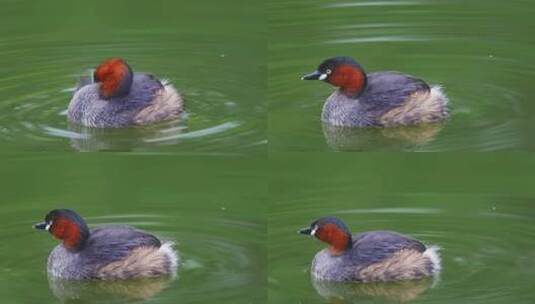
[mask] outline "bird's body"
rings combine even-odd
[[[112,128],[139,125],[144,125],[178,117],[183,110],[183,101],[181,96],[168,81],[160,81],[150,74],[142,73],[132,73],[128,65],[123,61],[119,64],[115,63],[118,59],[111,64],[106,62],[101,65],[112,71],[109,75],[102,76],[102,80],[95,82],[90,77],[82,78],[79,83],[68,108],[68,117],[71,122],[89,127],[104,128]]]
[[[425,123],[432,123],[441,121],[448,117],[448,99],[439,86],[430,86],[424,81],[409,75],[397,72],[378,72],[366,74],[362,68],[352,59],[348,57],[335,57],[327,60],[319,66],[317,71],[303,77],[306,80],[323,80],[339,88],[329,96],[324,104],[321,116],[322,121],[334,126],[355,127],[392,127]]]
[[[48,230],[56,237],[64,241],[53,249],[48,258],[47,270],[49,275],[56,278],[77,280],[86,279],[98,279],[109,280],[151,277],[157,277],[165,275],[173,275],[176,270],[178,258],[176,253],[172,247],[172,242],[162,242],[155,236],[140,230],[124,225],[104,226],[89,230],[85,224],[80,222],[81,217],[76,218],[68,210],[62,209],[53,211],[55,215],[46,222],[35,228]]]
[[[399,233],[388,231],[372,231],[351,235],[348,228],[338,219],[331,217],[324,217],[311,224],[310,228],[301,229],[300,234],[309,234],[329,244],[329,248],[323,249],[316,254],[311,265],[311,274],[314,279],[320,280],[346,282],[350,281],[367,282],[379,282],[420,279],[431,276],[439,272],[441,267],[437,247],[427,247],[419,241]]]
[[[432,247],[428,248],[420,242],[397,233],[385,231],[374,231],[355,235],[354,234],[352,248],[342,255],[332,255],[327,248],[317,253],[312,263],[311,273],[314,278],[319,280],[340,281],[359,281],[364,282],[410,280],[423,278],[429,276],[438,271],[439,267],[431,256],[436,253],[436,248]]]

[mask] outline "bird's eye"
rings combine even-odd
[[[332,73],[331,69],[327,69],[326,72],[326,74],[331,74]]]

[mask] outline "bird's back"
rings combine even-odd
[[[152,235],[125,225],[110,225],[93,229],[81,255],[87,263],[94,264],[105,264],[123,259],[134,249],[140,247],[152,247],[159,248],[162,244],[156,237]]]
[[[371,231],[358,234],[353,236],[353,246],[351,250],[351,257],[355,264],[359,265],[359,267],[365,267],[374,263],[380,262],[390,257],[397,252],[401,250],[413,250],[419,252],[424,252],[426,249],[425,245],[420,242],[419,241],[398,233],[389,231]]]
[[[351,257],[356,266],[355,271],[356,278],[360,281],[366,282],[389,281],[412,280],[419,279],[430,276],[438,270],[438,266],[434,264],[435,262],[429,256],[429,251],[424,244],[409,237],[394,232],[382,231],[375,231],[361,234],[357,236],[351,253]]]
[[[359,97],[359,101],[364,104],[367,110],[375,112],[377,116],[381,115],[396,107],[400,106],[408,100],[410,96],[417,92],[428,92],[430,89],[428,85],[422,80],[402,73],[389,71],[385,72],[378,72],[367,74],[367,84],[365,89]]]

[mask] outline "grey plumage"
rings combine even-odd
[[[103,267],[112,263],[127,259],[130,254],[136,249],[141,248],[154,248],[154,251],[158,251],[162,244],[155,236],[135,229],[128,226],[118,225],[113,226],[106,226],[93,229],[84,247],[79,252],[70,252],[61,244],[56,246],[51,253],[48,260],[48,271],[51,276],[68,279],[91,279],[100,278],[99,270]],[[176,265],[176,261],[172,261],[173,257],[169,256],[167,273],[173,273],[172,265]],[[143,265],[141,266],[150,269],[151,265]]]
[[[101,128],[106,127],[121,127],[149,123],[154,122],[154,120],[162,120],[175,117],[182,111],[182,100],[171,84],[163,84],[152,75],[143,73],[134,73],[133,81],[130,90],[126,96],[114,97],[105,99],[99,94],[100,83],[92,83],[88,77],[81,78],[68,109],[68,117],[70,121],[84,126]],[[138,114],[151,107],[158,109],[158,115],[152,114],[151,118],[143,119]],[[157,102],[164,102],[163,106],[158,105]],[[168,95],[173,100],[169,100]]]
[[[432,121],[427,121],[429,116],[433,114],[435,122],[446,118],[448,113],[446,107],[448,101],[442,93],[440,96],[431,94],[431,89],[424,81],[398,72],[378,72],[367,74],[367,84],[363,91],[357,96],[348,96],[338,89],[329,97],[324,105],[322,113],[322,121],[336,126],[360,127],[405,125]],[[394,118],[390,121],[385,121],[383,117],[391,111],[406,106],[416,94],[425,95],[433,99],[426,103],[426,99],[420,100],[422,107],[412,107],[415,109],[408,109],[403,116]]]
[[[402,279],[414,279],[432,275],[438,267],[433,265],[434,261],[424,255],[427,249],[421,242],[395,232],[383,231],[372,231],[351,236],[353,240],[352,247],[340,255],[334,255],[327,249],[318,252],[314,258],[311,268],[311,273],[314,278],[319,280],[342,281],[388,281]],[[399,258],[399,253],[408,253]]]

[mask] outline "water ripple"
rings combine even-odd
[[[358,2],[348,2],[331,4],[323,6],[326,8],[337,8],[358,7],[365,7],[382,6],[380,7],[387,6],[409,6],[426,4],[430,3],[426,0],[424,1],[380,1]]]
[[[20,63],[16,67],[9,63],[0,73],[0,91],[3,96],[0,106],[0,141],[4,141],[7,147],[30,149],[63,150],[72,148],[82,151],[93,151],[104,150],[146,152],[156,149],[170,150],[176,144],[179,151],[197,151],[201,153],[213,151],[233,151],[239,147],[256,148],[253,144],[265,138],[254,121],[264,110],[262,106],[252,105],[252,101],[244,99],[239,89],[244,86],[252,88],[251,79],[239,80],[238,76],[242,74],[233,49],[227,49],[222,57],[221,46],[217,40],[204,40],[191,47],[192,40],[167,39],[178,42],[168,44],[165,48],[147,43],[140,44],[139,40],[145,38],[138,33],[126,31],[120,42],[110,39],[88,42],[70,42],[48,37],[35,37],[31,35],[1,40],[0,44],[7,49],[39,49],[47,54],[46,59],[29,52],[23,53],[3,53],[5,61],[15,60]],[[73,85],[80,76],[85,76],[92,67],[111,54],[120,54],[128,60],[135,70],[150,71],[160,77],[169,78],[185,98],[187,112],[182,119],[149,126],[143,126],[121,129],[96,130],[71,125],[67,122],[66,109],[74,90]],[[177,33],[164,31],[150,34],[152,40],[156,34],[161,39]],[[190,61],[170,60],[173,58],[194,58]],[[220,77],[221,73],[237,75],[237,77]],[[170,50],[174,54],[169,57]]]
[[[177,139],[196,138],[221,133],[234,128],[240,126],[240,122],[225,122],[223,124],[205,129],[191,132],[183,134],[177,134],[173,135],[154,138],[143,140],[146,142],[155,142],[168,141]]]
[[[203,299],[203,302],[219,301],[223,299],[237,299],[242,293],[241,289],[254,286],[258,274],[252,270],[260,264],[257,252],[265,227],[245,219],[232,217],[210,217],[205,214],[201,217],[188,215],[181,217],[162,214],[141,214],[98,215],[86,217],[91,227],[106,225],[125,224],[140,228],[156,235],[162,239],[174,241],[180,258],[180,263],[177,279],[155,287],[151,282],[139,282],[138,288],[148,288],[155,291],[144,295],[152,297],[164,290],[168,290],[166,296],[174,298]],[[1,245],[0,249],[7,254],[3,256],[5,264],[0,270],[3,277],[15,282],[23,276],[36,279],[35,285],[42,285],[46,280],[46,254],[58,243],[51,239],[49,234],[39,233],[32,229],[29,221],[23,220],[6,224],[1,235],[4,240],[23,238],[33,245],[33,251],[14,257]],[[89,298],[103,292],[109,299],[113,294],[129,298],[138,298],[139,294],[125,285],[106,288],[97,284],[70,284],[66,282],[51,282],[50,287],[56,296],[62,298]],[[19,218],[27,217],[27,210],[19,214]],[[182,278],[187,281],[187,288],[182,288]]]
[[[328,44],[333,44],[356,43],[365,43],[386,42],[395,42],[418,41],[425,41],[434,40],[433,38],[429,38],[410,36],[376,36],[374,37],[360,37],[341,39],[328,40],[323,43]]]

